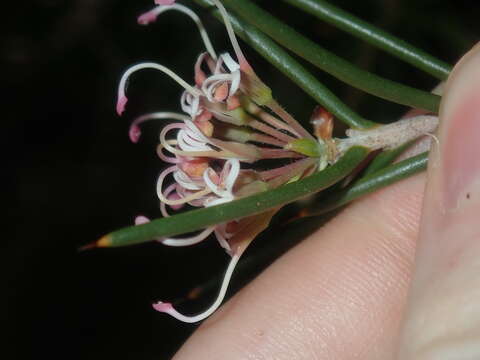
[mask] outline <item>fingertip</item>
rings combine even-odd
[[[408,308],[399,349],[400,359],[421,358],[443,359],[454,347],[459,355],[474,358],[480,357],[480,347],[474,352],[465,344],[465,339],[475,339],[480,344],[480,307],[478,302],[480,283],[478,275],[480,252],[478,217],[480,210],[480,157],[478,153],[478,145],[480,141],[480,46],[477,45],[459,61],[448,80],[442,100],[440,113],[439,144],[434,147],[429,159],[428,178],[423,208],[422,219]]]

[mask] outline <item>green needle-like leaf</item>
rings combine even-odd
[[[397,158],[407,149],[411,146],[412,142],[408,142],[395,148],[395,149],[384,151],[379,154],[372,160],[368,166],[363,172],[363,176],[369,175],[374,173],[384,168],[389,165]]]
[[[330,24],[355,36],[374,46],[379,48],[396,57],[428,73],[441,80],[445,80],[448,76],[451,70],[451,66],[427,53],[375,26],[323,0],[284,0],[284,1],[309,13]]]
[[[297,61],[282,48],[270,38],[254,27],[246,23],[234,15],[230,14],[230,18],[235,31],[246,43],[252,47],[268,61],[294,82],[309,95],[341,121],[353,128],[367,128],[375,124],[375,123],[362,117],[356,113],[344,103],[326,87],[321,83]],[[212,6],[205,0],[195,0],[201,5],[207,7]],[[214,14],[217,18],[221,19],[219,12],[215,10]]]
[[[124,228],[113,232],[101,238],[95,245],[101,247],[110,247],[131,245],[146,242],[159,237],[173,236],[190,232],[228,221],[262,213],[266,211],[289,203],[315,193],[334,184],[352,172],[369,153],[368,149],[361,147],[352,147],[340,160],[333,165],[304,179],[282,186],[276,189],[263,192],[225,204],[190,211],[170,217],[154,220],[146,224]]]
[[[402,161],[384,168],[372,174],[366,176],[356,181],[354,185],[347,189],[333,194],[329,197],[321,201],[321,203],[305,211],[306,216],[315,216],[320,215],[340,207],[364,195],[368,194],[426,169],[428,158],[428,153],[424,153]]]
[[[248,0],[223,0],[224,4],[241,16],[244,20],[260,29],[282,45],[316,66],[344,82],[363,91],[390,101],[411,107],[423,109],[436,113],[438,112],[440,97],[427,92],[404,85],[368,72],[357,67],[332,53],[300,34],[253,3]]]

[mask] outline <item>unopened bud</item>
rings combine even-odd
[[[333,115],[325,109],[319,106],[317,106],[314,110],[312,114],[310,122],[313,124],[314,130],[315,135],[318,139],[327,140],[332,138],[333,127],[334,125],[333,119]]]
[[[297,139],[290,142],[285,146],[285,150],[289,150],[305,155],[309,157],[321,157],[326,154],[326,149],[325,145],[323,141],[319,142],[309,139]]]

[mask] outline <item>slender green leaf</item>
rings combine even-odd
[[[190,211],[170,217],[154,220],[146,224],[124,228],[113,232],[105,236],[96,243],[100,246],[115,247],[143,243],[159,237],[170,236],[187,233],[221,223],[265,212],[276,207],[281,206],[317,192],[334,184],[352,172],[368,154],[369,150],[361,147],[352,147],[337,163],[304,179],[282,186],[276,189],[263,192],[225,204]]]
[[[309,13],[328,23],[349,33],[354,36],[359,38],[372,45],[379,48],[396,57],[428,73],[441,80],[445,80],[448,76],[451,70],[451,66],[427,53],[375,26],[323,0],[284,0],[284,1]]]
[[[384,168],[389,165],[399,156],[407,149],[411,146],[412,142],[408,142],[395,148],[395,149],[384,151],[380,153],[372,160],[368,166],[363,172],[363,176],[369,175],[374,173]]]
[[[371,94],[390,101],[411,107],[423,109],[436,113],[438,112],[440,97],[431,93],[410,87],[379,76],[361,69],[332,53],[300,34],[292,28],[274,17],[267,12],[248,0],[222,0],[224,4],[241,16],[244,20],[260,29],[279,43],[319,68],[352,86]]]
[[[362,117],[356,113],[320,82],[297,61],[271,39],[259,30],[243,21],[230,13],[230,18],[235,31],[246,43],[252,47],[268,61],[299,86],[310,96],[334,115],[338,119],[353,128],[367,128],[375,124],[375,123]],[[196,2],[203,6],[211,6],[207,0],[196,0]],[[221,19],[219,12],[215,10],[214,14],[217,18]]]
[[[408,159],[407,159],[384,168],[372,174],[366,176],[357,181],[353,186],[341,192],[335,193],[323,200],[312,208],[306,209],[307,216],[317,216],[338,208],[362,196],[373,192],[426,169],[428,158],[428,153],[424,153]]]

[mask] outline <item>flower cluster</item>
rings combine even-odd
[[[130,126],[129,135],[132,142],[137,143],[141,135],[141,123],[152,120],[170,120],[160,131],[160,142],[157,149],[158,156],[169,165],[160,174],[157,181],[157,191],[162,215],[167,218],[172,210],[178,210],[185,206],[198,207],[208,207],[228,202],[298,180],[335,162],[349,147],[357,145],[375,149],[389,149],[434,131],[438,124],[438,117],[430,115],[412,116],[388,125],[380,125],[368,130],[347,129],[345,139],[332,139],[333,116],[322,108],[315,109],[311,119],[315,137],[308,132],[286,111],[275,100],[269,87],[260,80],[246,59],[240,48],[227,13],[220,0],[211,0],[222,15],[233,49],[234,57],[228,53],[217,54],[200,19],[192,10],[171,0],[155,0],[157,6],[138,17],[138,24],[147,25],[156,21],[159,15],[169,10],[181,12],[193,20],[198,27],[205,49],[199,56],[194,65],[194,80],[189,83],[161,64],[150,62],[141,63],[128,68],[120,80],[116,110],[120,116],[127,105],[126,88],[130,76],[139,70],[148,69],[158,70],[178,83],[184,89],[179,102],[183,113],[161,112],[146,114],[135,119]],[[277,208],[264,213],[211,226],[189,237],[157,239],[163,244],[170,246],[188,246],[201,242],[213,234],[231,258],[216,300],[206,311],[194,316],[187,316],[178,312],[170,303],[158,302],[153,305],[156,310],[166,313],[184,322],[196,322],[205,319],[219,307],[225,295],[231,276],[240,257],[252,239],[266,227]],[[143,224],[150,220],[144,216],[137,216],[135,224]]]
[[[146,25],[155,21],[161,13],[171,10],[179,11],[192,19],[199,29],[206,51],[199,56],[194,66],[194,80],[192,85],[161,64],[148,62],[131,66],[122,77],[118,89],[117,112],[121,116],[127,103],[126,90],[127,81],[133,73],[143,69],[155,69],[167,75],[184,88],[179,102],[183,113],[161,112],[146,114],[135,119],[129,130],[130,141],[137,142],[141,134],[140,123],[151,120],[174,120],[161,129],[157,152],[159,157],[170,165],[158,176],[157,193],[161,203],[161,214],[166,217],[170,216],[169,209],[177,210],[186,205],[197,207],[207,207],[224,203],[296,180],[325,167],[335,156],[335,146],[331,139],[333,119],[324,112],[315,112],[313,122],[318,138],[314,138],[288,113],[272,98],[271,91],[257,76],[241,51],[225,9],[219,0],[213,0],[223,17],[236,58],[227,53],[217,55],[200,19],[190,9],[171,0],[156,0],[157,6],[138,18],[139,24]],[[210,315],[222,302],[230,277],[239,258],[252,238],[265,228],[275,211],[260,215],[212,226],[189,238],[166,238],[158,239],[161,243],[171,246],[186,246],[198,243],[213,233],[231,258],[218,298],[211,307],[199,315],[190,317],[180,314],[168,303],[159,302],[153,305],[156,310],[167,313],[182,321],[189,322],[199,321]],[[140,224],[150,221],[145,216],[137,216],[135,223]],[[270,165],[266,169],[255,165],[265,159]],[[174,181],[167,185],[168,178]]]

